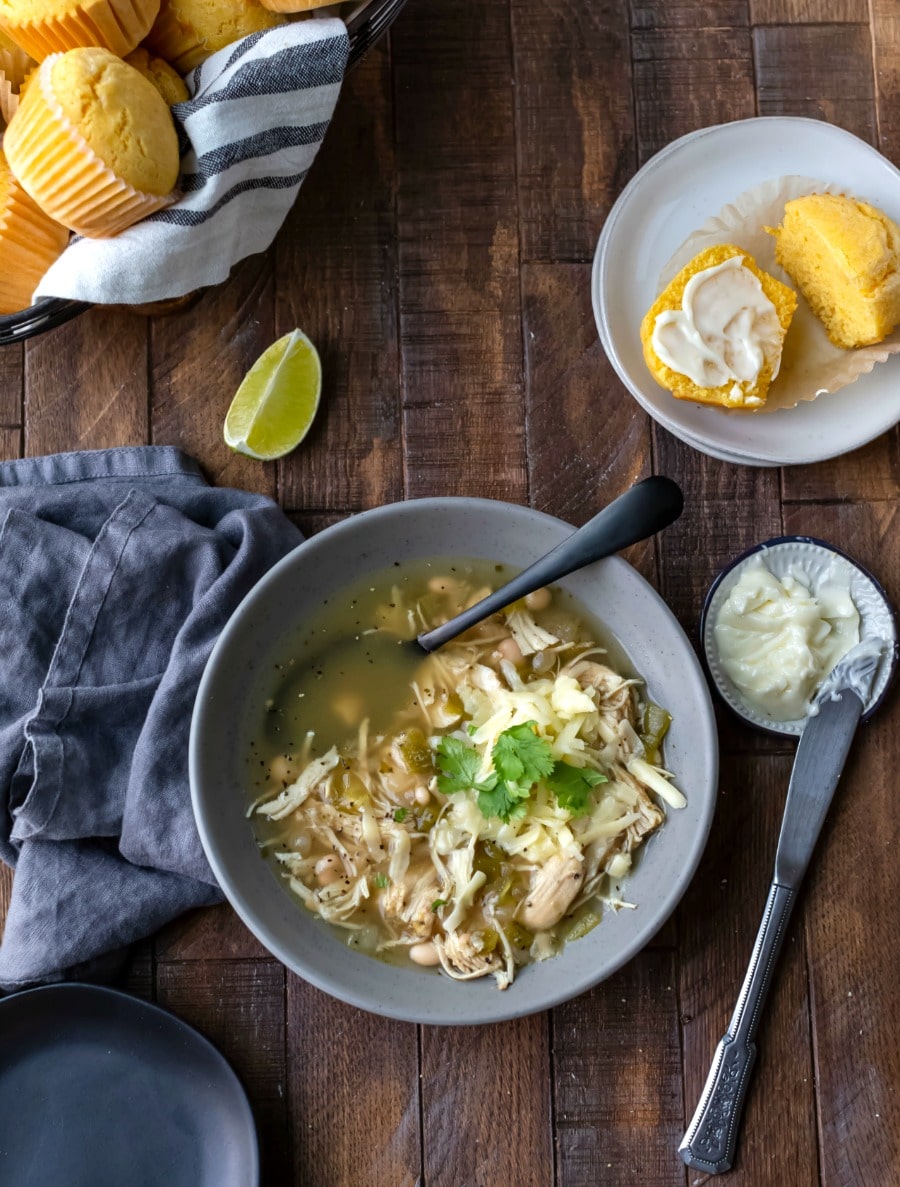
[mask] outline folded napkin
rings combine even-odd
[[[269,246],[289,211],[328,128],[347,62],[350,45],[345,24],[337,19],[309,19],[253,34],[211,56],[185,78],[191,99],[172,108],[182,145],[180,201],[108,240],[75,239],[42,279],[34,298],[53,296],[109,304],[140,304],[179,296],[226,279],[234,263]]]
[[[195,462],[173,448],[151,447],[69,454],[0,464],[0,641],[4,678],[0,683],[0,858],[16,867],[11,904],[0,949],[0,986],[6,990],[72,975],[70,970],[147,935],[187,908],[216,901],[221,897],[200,845],[190,805],[187,757],[190,719],[199,679],[216,637],[240,601],[268,568],[301,541],[300,534],[275,504],[262,496],[208,486]]]

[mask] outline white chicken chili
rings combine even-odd
[[[643,687],[584,614],[558,591],[541,590],[484,622],[424,659],[403,643],[490,593],[502,569],[482,562],[450,561],[415,564],[372,577],[309,629],[300,652],[281,666],[281,683],[268,705],[265,737],[251,757],[262,788],[251,809],[264,850],[303,906],[348,935],[348,943],[373,956],[441,972],[458,981],[493,976],[501,989],[510,985],[520,966],[552,955],[599,924],[603,905],[623,906],[615,885],[629,871],[636,849],[684,799],[660,763],[669,714],[645,698]]]

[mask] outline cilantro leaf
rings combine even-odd
[[[431,911],[435,913],[442,907],[447,904],[445,903],[448,901],[437,897],[434,901],[431,906]]]
[[[575,816],[585,815],[589,810],[589,800],[592,789],[600,783],[607,781],[606,777],[590,768],[578,768],[562,761],[556,761],[552,770],[545,778],[546,786],[554,792],[559,807],[568,810]]]
[[[492,790],[499,776],[492,772],[487,779],[479,782],[476,778],[482,762],[481,757],[476,749],[463,741],[448,735],[441,738],[437,748],[438,766],[441,772],[437,779],[438,790],[445,795],[453,794],[471,789],[482,790]]]
[[[550,774],[554,767],[554,761],[549,743],[534,732],[535,721],[506,729],[499,736],[492,752],[492,757],[495,769],[503,780],[517,788],[527,789]]]
[[[395,810],[393,816],[394,822],[401,823],[405,819],[408,814],[408,809],[402,807]]]
[[[375,874],[374,880],[377,887],[383,889],[389,885],[389,880],[387,876],[382,873]]]
[[[525,803],[530,793],[530,787],[521,788],[498,778],[494,774],[494,785],[489,788],[479,788],[478,805],[481,812],[486,818],[496,816],[508,823],[512,818],[522,816],[526,809]]]

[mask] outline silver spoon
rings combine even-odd
[[[645,539],[671,525],[683,511],[683,494],[678,485],[666,476],[652,476],[634,485],[556,547],[500,588],[447,622],[418,636],[414,643],[425,652],[429,653],[513,602],[584,567]]]
[[[875,711],[883,699],[897,664],[897,634],[892,610],[880,585],[860,566],[831,546],[806,537],[787,537],[767,542],[741,557],[716,580],[707,597],[700,626],[707,662],[718,690],[734,712],[755,727],[800,738],[792,772],[776,854],[774,875],[752,955],[730,1024],[716,1051],[700,1101],[678,1150],[685,1164],[711,1174],[724,1173],[733,1163],[742,1113],[756,1052],[755,1036],[797,894],[807,869],[859,723]],[[850,566],[852,599],[861,613],[861,642],[841,659],[818,691],[811,715],[801,721],[788,722],[762,721],[758,712],[746,705],[719,665],[714,636],[715,617],[744,564],[756,559],[760,552],[774,572],[796,561]]]

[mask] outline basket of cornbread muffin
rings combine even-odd
[[[677,399],[742,413],[778,410],[840,389],[900,349],[900,228],[882,210],[845,192],[804,192],[807,181],[786,178],[776,199],[763,204],[754,192],[692,236],[674,257],[677,268],[643,318],[640,333],[645,363],[655,381]],[[745,246],[750,241],[761,243],[782,277],[768,272]],[[721,242],[732,229],[743,243]]]
[[[185,77],[218,51],[242,39],[300,20],[339,16],[346,22],[351,63],[363,54],[391,22],[405,0],[380,0],[334,5],[315,0],[0,0],[0,115],[5,126],[0,147],[0,343],[19,340],[57,325],[87,307],[83,302],[50,298],[30,304],[36,287],[67,246],[72,235],[95,239],[114,237],[177,200],[181,143],[170,108],[189,99]]]

